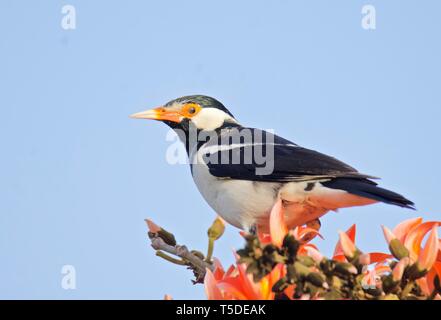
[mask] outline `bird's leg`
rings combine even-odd
[[[313,220],[312,220],[306,223],[306,226],[315,230],[319,231],[321,227],[321,223],[319,219],[318,218]]]
[[[306,226],[315,230],[318,231],[320,230],[321,224],[320,220],[318,218],[313,220],[312,220],[306,223]],[[307,242],[308,242],[315,238],[316,234],[313,235],[305,236],[304,241]]]

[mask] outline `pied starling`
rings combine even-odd
[[[211,97],[200,95],[192,95],[175,99],[158,108],[134,114],[132,118],[151,119],[162,121],[176,131],[186,148],[193,178],[201,194],[216,213],[229,223],[241,229],[268,231],[269,214],[274,204],[281,198],[286,223],[291,228],[305,224],[319,228],[319,218],[331,210],[335,211],[340,208],[367,205],[380,202],[413,209],[413,202],[394,192],[378,187],[374,177],[360,173],[352,167],[334,158],[300,146],[268,131],[242,126],[222,103]]]

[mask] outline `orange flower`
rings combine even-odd
[[[437,231],[438,226],[441,222],[437,221],[431,221],[422,223],[422,218],[415,218],[404,221],[396,226],[393,232],[388,228],[383,226],[383,231],[388,244],[393,239],[397,239],[408,249],[411,262],[412,263],[418,262],[421,269],[430,270],[437,260],[441,261],[440,247]],[[424,238],[429,231],[430,234],[425,246],[423,250],[421,245]]]
[[[440,239],[438,239],[437,230],[440,223],[439,221],[431,221],[423,223],[421,218],[414,218],[402,222],[395,227],[393,232],[385,227],[382,228],[389,243],[391,239],[396,238],[409,250],[409,264],[417,263],[418,268],[422,271],[427,271],[427,275],[416,280],[422,291],[426,296],[430,295],[434,288],[434,279],[437,274],[441,278],[441,248]],[[430,233],[423,249],[422,247],[422,241],[429,232]],[[394,271],[393,275],[395,279],[401,270]]]
[[[373,287],[377,287],[381,286],[380,278],[382,274],[388,273],[391,271],[390,267],[381,263],[377,264],[376,264],[374,268],[365,272],[362,281],[363,285]]]
[[[428,296],[434,291],[434,278],[437,276],[441,278],[441,242],[436,231],[440,222],[436,221],[422,222],[422,218],[415,218],[401,222],[392,231],[388,228],[383,226],[383,233],[388,243],[395,239],[402,243],[409,251],[409,257],[402,258],[391,271],[389,258],[393,255],[377,252],[361,254],[359,262],[364,265],[376,264],[364,272],[362,280],[363,285],[374,287],[381,287],[381,275],[386,274],[391,274],[394,281],[400,281],[407,266],[416,263],[419,269],[427,271],[427,275],[416,280],[423,293]],[[253,280],[252,275],[246,273],[246,265],[238,263],[230,268],[225,272],[218,260],[214,260],[215,268],[213,272],[208,269],[204,283],[205,289],[208,299],[237,300],[257,300],[274,299],[276,294],[272,292],[273,285],[286,274],[285,265],[279,264],[266,276],[256,283]],[[284,219],[281,200],[279,199],[271,210],[270,221],[270,234],[258,234],[262,244],[272,243],[280,247],[286,234],[292,234],[300,243],[313,236],[320,235],[317,230],[303,226],[299,226],[289,232]],[[335,249],[333,259],[342,262],[347,261],[346,257],[353,257],[357,251],[355,243],[356,226],[352,225],[346,232],[339,232],[339,240]],[[324,258],[315,245],[308,243],[302,243],[297,254],[310,256],[317,263],[321,262]],[[290,298],[295,290],[295,285],[291,285],[284,291]],[[311,299],[318,298],[303,295],[301,299]],[[427,234],[427,240],[422,247],[422,243]]]
[[[288,233],[294,236],[295,239],[305,244],[307,242],[313,238],[317,235],[323,239],[322,235],[315,229],[304,226],[298,226],[293,230],[289,230],[286,223],[282,208],[282,200],[279,198],[273,207],[270,214],[269,223],[270,234],[262,233],[258,230],[258,236],[261,243],[264,244],[272,243],[278,247],[282,246],[284,238]]]
[[[379,252],[373,252],[365,254],[369,256],[368,260],[363,254],[364,262],[370,261],[368,262],[370,263],[363,263],[366,264],[379,263],[393,256],[389,255],[391,254],[387,254]],[[342,246],[341,241],[339,241],[336,246],[334,251],[333,258],[331,259],[338,261],[343,262],[347,261]],[[346,238],[346,243],[349,239],[354,245],[355,243],[356,230],[356,226],[354,223],[345,233],[347,237],[342,236]]]
[[[229,269],[227,273],[218,272],[216,277],[217,267],[214,272],[214,273],[207,269],[207,272],[204,281],[205,292],[209,300],[274,300],[275,294],[272,290],[273,285],[281,278],[285,275],[285,268],[283,264],[278,265],[267,275],[258,282],[256,284],[253,280],[252,275],[246,273],[246,266],[243,264],[237,264],[236,266]]]

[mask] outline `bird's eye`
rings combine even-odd
[[[183,111],[185,116],[190,117],[195,116],[193,115],[197,114],[201,107],[198,104],[194,103],[188,103],[184,106]]]

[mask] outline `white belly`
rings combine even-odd
[[[245,230],[252,226],[258,219],[268,215],[276,199],[279,183],[253,183],[253,181],[220,179],[212,176],[209,172],[206,164],[193,164],[193,179],[203,197],[216,213],[229,223],[237,227]]]

